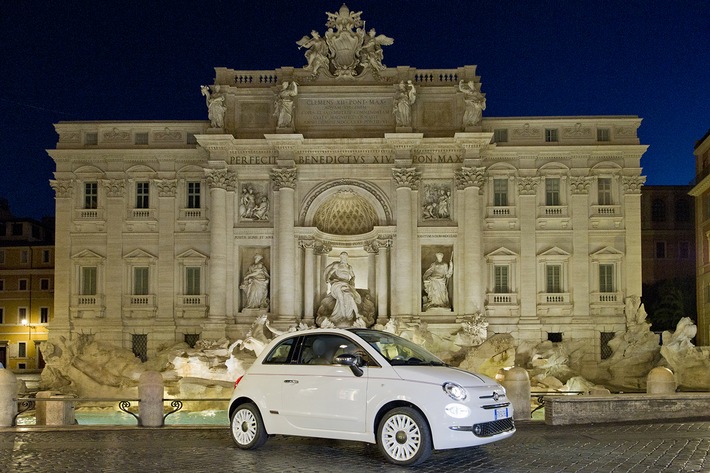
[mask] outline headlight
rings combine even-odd
[[[467,399],[467,392],[465,388],[456,383],[452,382],[447,382],[442,385],[443,390],[453,399],[457,401],[463,401]]]

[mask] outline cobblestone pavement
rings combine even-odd
[[[0,473],[117,472],[125,473],[142,472],[339,472],[343,471],[376,472],[410,471],[423,472],[634,472],[710,472],[710,421],[689,421],[665,423],[634,423],[581,426],[548,426],[541,422],[518,422],[518,432],[510,439],[481,447],[435,452],[431,458],[417,468],[404,468],[385,463],[375,446],[360,443],[275,436],[257,451],[243,451],[234,447],[227,428],[169,427],[158,429],[77,426],[50,430],[37,427],[17,428],[0,428]]]

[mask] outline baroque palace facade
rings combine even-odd
[[[94,333],[98,339],[131,349],[141,358],[150,357],[161,345],[198,339],[241,338],[259,316],[282,330],[297,323],[345,326],[383,324],[393,320],[414,324],[426,323],[431,332],[450,333],[471,319],[487,323],[488,333],[510,333],[520,342],[571,339],[588,341],[588,361],[599,360],[610,335],[625,328],[625,300],[641,295],[641,157],[646,148],[636,137],[641,120],[636,116],[482,117],[485,99],[475,65],[443,70],[383,66],[383,50],[392,39],[364,29],[360,14],[343,8],[329,16],[327,33],[306,35],[298,44],[306,49],[307,66],[266,71],[239,71],[217,67],[214,85],[201,87],[208,109],[209,121],[63,122],[57,124],[58,146],[48,152],[56,162],[56,258],[55,311],[49,338]]]

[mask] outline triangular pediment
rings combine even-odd
[[[129,253],[124,256],[124,259],[129,260],[154,260],[158,258],[142,249],[136,249]]]
[[[519,255],[506,247],[501,247],[486,255],[486,258],[496,257],[517,256]]]
[[[198,260],[207,260],[208,258],[207,256],[193,249],[189,249],[184,252],[176,256],[177,259],[183,260],[187,259]]]
[[[607,246],[591,254],[592,257],[609,256],[623,256],[623,252],[620,251],[612,247]]]
[[[90,250],[86,249],[77,253],[70,258],[77,261],[79,259],[84,260],[105,260],[104,256],[98,254]]]
[[[545,256],[549,257],[562,256],[570,256],[570,253],[567,252],[558,247],[555,246],[539,254],[538,256],[545,257]]]

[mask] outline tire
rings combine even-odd
[[[426,460],[432,454],[432,446],[431,433],[425,418],[415,409],[408,407],[398,407],[387,412],[378,425],[377,434],[377,443],[381,453],[385,456],[388,461],[397,465],[408,466],[415,465]]]
[[[247,450],[255,449],[261,446],[266,442],[268,435],[265,429],[262,418],[256,405],[252,403],[246,403],[239,406],[232,415],[230,423],[230,429],[234,441],[239,448]]]

